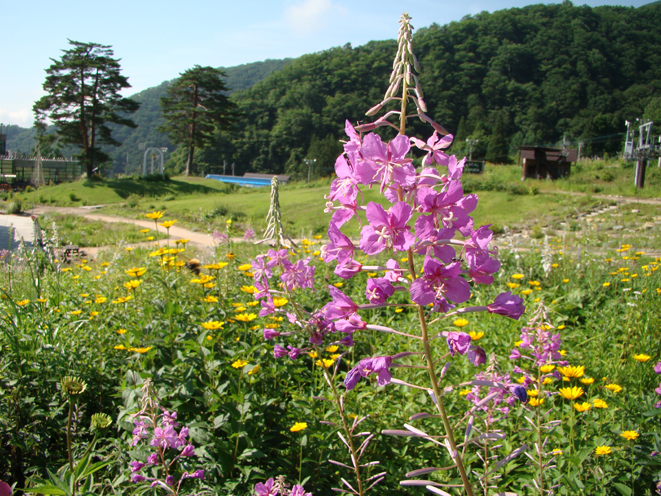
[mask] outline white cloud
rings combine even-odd
[[[286,10],[285,14],[285,18],[287,22],[294,31],[301,35],[309,35],[325,27],[326,23],[338,15],[346,16],[346,10],[341,6],[334,4],[332,0],[304,0],[298,3],[290,5]]]
[[[0,107],[0,123],[7,125],[18,125],[22,127],[32,127],[34,120],[34,115],[31,108],[18,109],[14,110]]]

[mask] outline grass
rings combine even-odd
[[[63,245],[72,244],[81,247],[92,247],[113,245],[119,246],[147,241],[147,238],[152,236],[156,239],[165,239],[165,234],[157,233],[152,229],[148,234],[140,233],[140,228],[129,224],[121,223],[106,223],[89,219],[73,214],[61,214],[50,212],[41,217],[40,221],[46,237],[54,235],[53,224],[57,225],[57,233]]]

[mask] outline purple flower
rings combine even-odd
[[[174,480],[175,482],[174,476],[170,475],[168,476],[167,476],[165,480],[165,484],[170,487],[174,487]]]
[[[254,488],[256,496],[277,496],[279,490],[274,488],[274,479],[270,478],[264,483],[257,483]]]
[[[464,332],[457,332],[453,331],[447,333],[447,342],[449,350],[452,356],[454,356],[456,352],[462,355],[466,354],[470,347],[471,343],[471,336]]]
[[[513,348],[509,357],[510,360],[516,360],[521,358],[522,356],[518,348]]]
[[[145,477],[139,474],[135,473],[134,473],[131,478],[131,481],[134,483],[143,482],[145,479]]]
[[[255,237],[255,231],[250,227],[249,227],[245,230],[244,235],[244,240],[246,241],[250,241],[254,239]]]
[[[304,260],[298,260],[296,263],[283,265],[283,272],[280,278],[285,284],[288,290],[292,291],[296,289],[312,288],[314,283],[314,278],[315,266],[310,265],[310,257]]]
[[[300,485],[295,485],[294,487],[293,485],[291,492],[289,496],[312,496],[312,494],[310,493],[306,493],[304,488]]]
[[[366,298],[373,304],[381,304],[385,303],[387,299],[394,294],[394,288],[388,280],[384,278],[371,278],[367,280],[366,293]]]
[[[176,420],[177,420],[177,412],[174,412],[170,413],[166,409],[162,415],[162,422],[164,426],[167,426],[178,427],[179,425]]]
[[[168,448],[169,447],[175,447],[178,442],[178,438],[176,432],[172,426],[168,426],[165,428],[156,427],[154,430],[154,437],[150,443],[151,446],[156,447]]]
[[[411,299],[416,303],[420,305],[426,305],[433,302],[442,296],[456,303],[462,303],[468,300],[470,296],[470,287],[467,281],[460,276],[461,270],[460,262],[455,262],[446,266],[444,266],[432,257],[426,257],[424,262],[423,269],[424,276],[414,281],[411,285],[410,289]]]
[[[366,206],[366,215],[369,225],[364,226],[361,232],[360,247],[367,255],[374,255],[386,249],[394,249],[400,251],[406,251],[415,243],[415,236],[409,232],[410,228],[407,224],[412,215],[411,207],[404,202],[398,202],[386,212],[381,205],[371,202]]]
[[[654,370],[657,374],[661,374],[661,361],[654,366]]]
[[[470,362],[476,367],[482,364],[485,364],[487,360],[486,351],[480,347],[475,345],[471,345],[467,353],[467,357]]]
[[[335,323],[335,327],[337,331],[343,332],[349,334],[353,333],[357,330],[361,330],[366,328],[367,324],[362,320],[358,314],[353,314],[344,319],[337,320]]]
[[[195,454],[194,450],[195,450],[194,446],[191,444],[187,444],[181,452],[181,456],[190,457],[194,456]]]
[[[348,237],[344,235],[334,223],[330,223],[328,231],[328,234],[330,242],[322,247],[322,257],[326,263],[327,262],[337,259],[341,261],[352,258],[355,247]]]
[[[343,318],[355,313],[359,307],[347,296],[337,288],[333,286],[329,286],[330,297],[334,300],[331,302],[326,304],[321,310],[325,317],[332,320]]]
[[[404,135],[399,135],[391,141],[386,146],[378,135],[371,133],[364,138],[361,151],[364,160],[357,162],[356,175],[362,184],[381,183],[380,192],[383,193],[387,186],[394,182],[400,186],[411,186],[415,184],[416,170],[411,164],[412,160],[405,158],[410,149],[410,139]]]
[[[265,340],[270,340],[281,335],[281,333],[273,329],[264,328],[263,332],[263,336]]]
[[[528,401],[528,397],[526,388],[522,386],[516,386],[511,389],[512,394],[518,398],[522,403],[527,403]]]
[[[300,354],[301,350],[290,345],[288,345],[289,352],[287,353],[290,359],[292,360],[296,360]]]
[[[134,474],[135,473],[140,471],[145,465],[145,464],[138,461],[132,461],[130,462],[131,470]]]
[[[255,258],[256,259],[251,261],[252,270],[254,277],[255,281],[259,281],[263,279],[267,279],[272,276],[272,272],[268,266],[265,255],[260,255]]]
[[[371,374],[374,373],[378,374],[378,385],[383,386],[389,384],[392,378],[389,369],[392,363],[392,356],[381,356],[372,358],[368,357],[363,359],[352,369],[348,372],[345,378],[345,385],[348,390],[352,390],[357,384],[361,377],[367,377]]]
[[[188,476],[190,478],[196,478],[202,480],[204,479],[204,470],[202,469],[198,469],[193,473]]]
[[[344,337],[338,342],[342,345],[348,347],[352,347],[354,344],[352,335],[349,335]]]
[[[657,394],[661,395],[661,385],[660,383],[659,387],[656,388],[655,391]]]
[[[275,345],[274,350],[274,356],[275,358],[279,358],[288,355],[288,350],[283,347],[279,345]]]
[[[326,198],[332,201],[337,201],[343,204],[354,204],[357,198],[358,188],[357,186],[358,182],[354,175],[353,165],[357,158],[354,152],[348,154],[351,166],[347,161],[343,155],[338,156],[335,163],[335,172],[337,177],[333,182],[331,186],[330,193]]]
[[[518,320],[525,311],[522,298],[509,292],[504,292],[497,296],[493,304],[487,305],[488,312],[508,317],[513,319]]]
[[[268,250],[267,255],[270,261],[266,265],[269,269],[279,265],[286,265],[290,263],[288,259],[289,254],[288,249],[284,248],[278,251],[270,249]]]
[[[411,139],[418,148],[424,151],[427,151],[424,161],[424,165],[432,165],[435,163],[441,165],[448,165],[450,157],[440,150],[448,148],[452,144],[453,138],[451,134],[444,136],[439,139],[437,132],[435,130],[433,134],[425,143],[420,139],[413,137]]]
[[[230,240],[229,239],[228,235],[220,232],[218,230],[214,230],[212,235],[214,242],[220,244],[226,243]]]
[[[354,260],[349,258],[338,264],[333,272],[340,277],[346,280],[350,279],[362,270],[362,264]]]
[[[149,465],[154,465],[158,464],[158,453],[153,453],[151,454],[150,454],[147,461]]]

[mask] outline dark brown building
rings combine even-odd
[[[520,163],[522,166],[522,178],[541,179],[557,179],[570,176],[571,167],[572,163],[576,163],[578,155],[578,151],[574,149],[570,149],[528,146],[520,146]]]

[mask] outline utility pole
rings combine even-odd
[[[584,142],[582,141],[581,140],[578,144],[578,153],[577,162],[581,160],[582,149],[584,145]]]
[[[472,161],[472,154],[473,148],[478,142],[479,144],[479,140],[470,139],[466,139],[466,141],[469,145],[469,161]]]
[[[307,182],[309,183],[311,179],[311,168],[314,163],[316,163],[317,159],[304,159],[304,161],[308,167],[308,175]]]
[[[226,160],[224,160],[223,163],[223,175],[227,174],[226,173]]]
[[[232,176],[236,175],[235,174],[235,163],[232,163],[231,166],[232,172]]]

